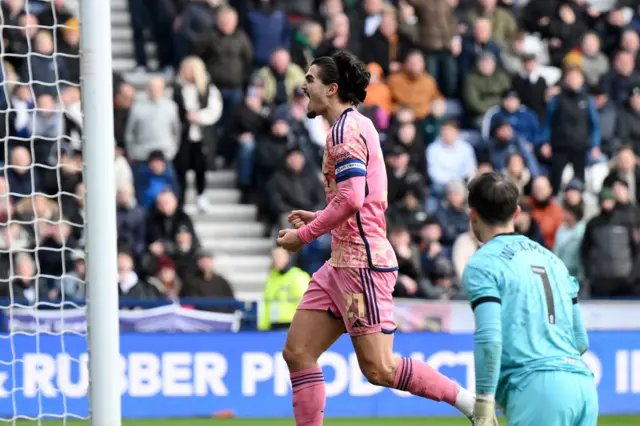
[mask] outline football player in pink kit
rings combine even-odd
[[[371,384],[403,390],[425,398],[450,403],[471,419],[475,396],[423,362],[393,355],[394,322],[392,293],[397,279],[397,261],[393,250],[386,237],[385,211],[387,207],[387,177],[378,134],[370,120],[353,109],[366,98],[369,75],[363,63],[347,52],[338,52],[332,57],[317,58],[308,71],[302,88],[309,99],[308,116],[312,118],[320,115],[332,124],[327,140],[323,165],[324,183],[328,206],[319,212],[293,211],[288,219],[296,229],[280,230],[278,245],[293,252],[327,232],[332,232],[332,258],[314,275],[291,324],[283,355],[289,368],[293,392],[293,407],[297,426],[322,426],[325,403],[325,385],[318,359],[346,330],[350,334],[362,373]]]

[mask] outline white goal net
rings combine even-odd
[[[82,140],[83,121],[80,105],[79,7],[76,0],[2,0],[2,67],[0,101],[1,170],[0,183],[0,421],[20,425],[25,420],[80,419],[89,417],[88,391],[89,385],[85,306],[87,291],[85,260],[85,217]]]

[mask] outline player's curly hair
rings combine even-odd
[[[320,57],[315,59],[312,64],[317,66],[322,70],[321,77],[321,81],[326,85],[337,83],[338,89],[338,97],[342,102],[351,104],[356,106],[365,100],[370,79],[370,74],[367,70],[365,64],[354,55],[346,51],[342,50],[337,52],[330,57]]]

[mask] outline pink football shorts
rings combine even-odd
[[[298,308],[302,310],[312,310],[325,311],[335,318],[340,318],[344,321],[346,331],[352,336],[356,336],[381,332],[388,334],[395,332],[396,328],[394,317],[392,294],[397,280],[397,271],[382,272],[373,270],[368,268],[334,267],[327,262],[314,274]]]

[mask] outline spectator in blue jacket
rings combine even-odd
[[[527,146],[527,142],[517,134],[509,119],[505,117],[498,117],[493,123],[489,148],[489,155],[492,166],[496,170],[503,170],[507,167],[509,158],[514,154],[518,154],[523,158],[526,168],[528,169],[532,179],[535,179],[540,173],[538,162],[532,150]]]
[[[274,0],[256,0],[257,6],[249,11],[247,18],[247,31],[250,37],[252,45],[254,49],[254,70],[269,64],[272,52],[278,48],[289,49],[291,41],[291,32],[286,13],[280,9],[276,8]]]
[[[485,18],[479,18],[474,22],[473,34],[469,37],[464,39],[462,45],[462,51],[459,57],[459,75],[463,80],[467,75],[475,67],[479,55],[486,52],[492,53],[495,58],[497,67],[500,69],[504,68],[501,56],[500,47],[498,43],[491,39],[492,30],[491,21]]]
[[[153,205],[158,195],[168,187],[176,194],[180,194],[180,189],[177,178],[172,167],[168,164],[162,151],[158,150],[150,152],[146,165],[135,178],[135,191],[138,203],[146,209],[150,209]]]
[[[514,89],[509,89],[503,95],[502,105],[497,108],[494,114],[489,116],[485,121],[488,126],[487,132],[495,127],[498,122],[505,120],[510,124],[516,136],[532,146],[538,141],[540,129],[537,117],[534,112],[522,104],[518,94]],[[483,136],[485,136],[484,131],[485,123],[483,123]]]

